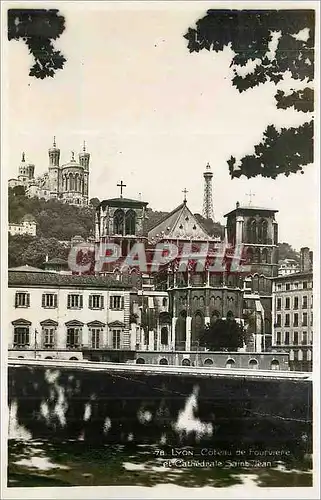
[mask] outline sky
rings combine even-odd
[[[227,162],[231,155],[237,158],[253,153],[253,146],[259,143],[267,125],[286,126],[298,125],[308,120],[307,114],[290,111],[277,110],[274,102],[275,86],[269,83],[240,94],[232,85],[230,65],[232,54],[229,48],[220,53],[204,51],[190,54],[183,34],[216,3],[189,2],[182,4],[174,2],[140,4],[80,2],[74,4],[59,2],[59,10],[66,18],[66,30],[55,43],[67,59],[65,68],[57,72],[53,79],[37,80],[28,76],[32,59],[24,43],[13,41],[6,43],[7,80],[6,131],[8,178],[17,177],[22,150],[26,155],[26,160],[36,165],[36,176],[48,169],[48,151],[54,136],[61,151],[61,163],[69,161],[72,150],[79,152],[85,139],[90,156],[90,197],[105,199],[119,196],[117,185],[122,179],[125,184],[124,197],[144,199],[155,210],[170,211],[183,201],[183,189],[187,188],[187,204],[193,212],[202,213],[204,184],[203,173],[209,161],[213,172],[213,199],[215,219],[224,224],[224,214],[235,208],[236,202],[247,205],[253,192],[252,205],[278,209],[276,216],[279,226],[279,241],[286,241],[297,249],[303,246],[316,247],[316,223],[318,215],[318,172],[313,165],[306,166],[304,175],[279,176],[276,180],[259,178],[230,180]],[[292,82],[286,81],[283,88],[290,88]]]

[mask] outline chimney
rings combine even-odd
[[[300,266],[301,272],[308,272],[312,271],[312,264],[311,255],[312,253],[308,247],[302,247],[300,251]]]

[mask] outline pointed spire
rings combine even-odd
[[[53,139],[53,147],[56,148],[56,136],[54,136]]]
[[[25,162],[25,152],[22,152],[22,162]]]

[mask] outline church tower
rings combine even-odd
[[[88,204],[89,181],[89,169],[90,155],[86,150],[86,145],[84,140],[82,151],[79,154],[79,165],[84,168],[83,169],[83,203],[84,205]]]
[[[50,197],[55,198],[59,198],[60,180],[60,170],[59,166],[60,156],[60,149],[56,145],[56,141],[54,136],[53,145],[48,151],[49,157],[49,181]]]
[[[35,164],[27,164],[25,160],[25,154],[23,151],[21,162],[19,168],[19,173],[18,177],[19,181],[23,183],[24,184],[28,182],[26,181],[32,180],[34,177]]]

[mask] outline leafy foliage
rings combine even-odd
[[[68,256],[68,248],[62,244],[55,238],[42,238],[44,237],[37,238],[27,235],[17,235],[13,236],[9,235],[9,246],[8,259],[9,267],[15,267],[27,264],[36,267],[42,268],[48,254],[49,259],[58,257],[66,260]]]
[[[218,319],[206,327],[200,339],[200,345],[205,347],[212,351],[235,351],[243,346],[245,339],[245,333],[243,327],[233,319],[222,320],[224,319]]]
[[[46,201],[43,199],[33,198],[29,198],[23,195],[15,195],[13,189],[9,188],[9,221],[15,223],[19,222],[25,214],[29,214],[33,215],[37,223],[37,235],[46,238],[55,238],[62,241],[69,241],[74,235],[79,235],[86,239],[93,234],[94,220],[94,209],[91,207],[79,207],[72,205],[66,204],[54,199]]]
[[[37,78],[43,79],[47,77],[53,77],[57,69],[63,69],[66,59],[59,50],[55,50],[52,41],[60,37],[65,29],[65,18],[57,13],[60,11],[56,9],[8,9],[8,40],[23,40],[26,44],[35,61],[34,65],[30,69],[29,76],[33,76]]]
[[[220,222],[215,222],[211,219],[206,219],[201,215],[196,213],[194,215],[197,220],[206,230],[211,236],[217,237],[224,238],[224,226],[219,223]]]
[[[281,243],[279,243],[278,247],[279,257],[279,261],[281,260],[288,259],[292,259],[296,261],[298,263],[300,263],[300,254],[294,249],[293,249],[291,245],[285,242]]]
[[[198,52],[204,49],[218,52],[229,46],[234,53],[231,63],[233,74],[232,83],[240,93],[267,82],[277,85],[288,73],[294,79],[307,83],[312,82],[314,75],[314,35],[315,15],[313,10],[209,10],[205,17],[196,22],[196,29],[189,28],[184,36],[188,41],[189,52]],[[262,142],[256,147],[253,155],[246,156],[237,162],[233,155],[228,161],[229,171],[232,178],[244,175],[249,178],[259,175],[275,179],[281,173],[288,175],[299,171],[303,174],[302,166],[310,164],[313,160],[313,122],[311,121],[296,128],[282,129],[278,132],[273,125],[269,125],[264,133]],[[313,112],[313,90],[308,86],[302,90],[291,90],[290,95],[278,89],[275,96],[277,108],[282,109],[293,107],[296,111]],[[251,63],[255,67],[248,70],[245,75],[240,75],[240,69]],[[304,30],[308,31],[308,36],[296,36]],[[271,49],[271,42],[276,42],[275,54]]]

